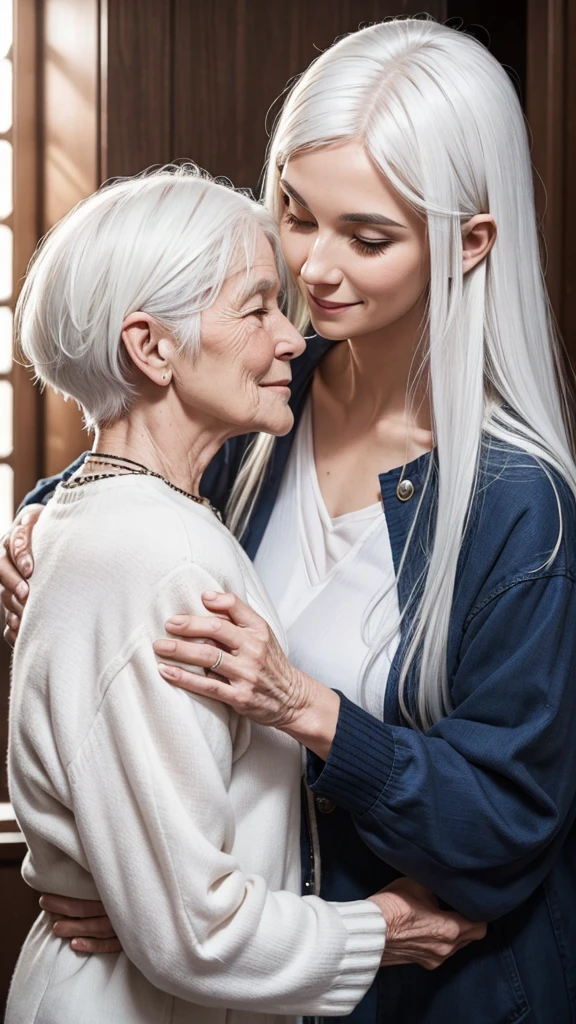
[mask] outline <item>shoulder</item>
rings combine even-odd
[[[572,488],[560,472],[542,460],[518,448],[485,440],[481,455],[477,488],[472,508],[470,532],[472,546],[478,553],[487,552],[493,569],[509,578],[539,575],[546,571],[576,576],[576,499]]]
[[[86,581],[91,578],[106,579],[120,590],[127,588],[134,596],[140,588],[158,585],[172,574],[191,566],[202,570],[224,585],[232,574],[234,581],[240,579],[234,547],[236,542],[210,510],[171,490],[161,481],[150,479],[120,478],[99,483],[90,491],[81,489],[59,493],[42,518],[42,549],[52,553],[57,549],[59,573],[68,562]]]

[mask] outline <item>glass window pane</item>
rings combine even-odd
[[[0,220],[9,216],[12,211],[12,145],[6,140],[0,140]]]
[[[0,380],[0,459],[3,459],[12,452],[12,386],[8,380]]]
[[[13,256],[12,231],[5,225],[0,225],[0,302],[4,302],[11,298],[12,292],[12,268]]]
[[[8,52],[12,44],[13,30],[13,0],[0,0],[0,57],[4,57]]]
[[[12,363],[12,333],[13,329],[12,316],[12,311],[7,307],[0,307],[0,374],[6,374],[10,372]]]
[[[10,61],[6,59],[0,59],[0,134],[8,131],[12,124],[12,66]]]
[[[13,478],[13,471],[11,467],[5,464],[0,464],[0,537],[4,534],[10,526],[14,515]]]

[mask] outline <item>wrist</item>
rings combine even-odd
[[[335,734],[340,710],[340,698],[338,694],[321,683],[301,672],[302,690],[306,696],[301,708],[295,711],[290,721],[281,729],[325,761],[328,757]]]

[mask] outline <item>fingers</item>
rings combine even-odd
[[[218,660],[218,674],[227,678],[230,673],[235,673],[237,660],[236,656],[217,646],[207,643],[184,641],[175,644],[175,650],[165,650],[172,642],[159,640],[152,645],[158,657],[168,657],[174,661],[182,662],[193,669],[194,667],[210,671]],[[198,675],[176,665],[162,662],[164,668],[170,668],[175,671],[170,681],[175,681],[191,674]]]
[[[220,613],[225,612],[236,625],[245,628],[251,628],[258,633],[264,631],[266,636],[268,632],[268,626],[265,620],[243,602],[236,595],[229,593],[218,593],[214,591],[207,591],[202,594],[202,601],[206,608],[213,613]]]
[[[44,510],[44,506],[37,504],[25,508],[18,518],[10,533],[8,552],[12,561],[23,577],[28,578],[33,572],[33,562],[31,549],[32,545],[32,531],[39,517]]]
[[[14,647],[16,640],[17,636],[17,632],[8,626],[5,626],[3,633],[3,639],[10,645],[8,646]]]
[[[236,650],[240,647],[243,637],[242,630],[228,619],[215,616],[205,616],[183,615],[166,621],[166,632],[191,639],[204,638],[212,639],[232,651]],[[186,640],[178,642],[167,640],[160,640],[153,646],[158,654],[166,654],[175,659],[186,663],[188,654],[191,646]],[[167,645],[171,643],[176,645],[171,648]]]
[[[117,938],[111,923],[107,917],[96,917],[94,918],[86,918],[76,919],[72,918],[60,919],[54,922],[52,929],[54,935],[61,938],[93,938],[104,939]]]
[[[8,555],[4,555],[0,560],[0,585],[11,595],[15,595],[20,602],[24,603],[28,595],[29,590],[29,586],[13,563]]]
[[[110,954],[122,952],[122,947],[119,941],[115,939],[76,938],[71,941],[71,946],[77,953],[94,954]]]
[[[171,665],[160,664],[158,668],[161,675],[168,682],[188,692],[218,700],[231,706],[238,710],[238,695],[231,685],[216,678],[186,671]]]
[[[89,900],[79,899],[52,894],[42,894],[39,900],[39,904],[42,909],[50,913],[60,915],[71,918],[106,918],[106,913],[102,902],[98,900]]]
[[[0,601],[4,607],[7,613],[13,613],[19,618],[21,618],[23,613],[24,604],[20,602],[16,596],[6,589],[2,589],[0,593]]]

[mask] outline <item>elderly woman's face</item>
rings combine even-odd
[[[301,336],[279,310],[278,300],[281,287],[272,246],[265,235],[261,232],[252,267],[247,275],[245,268],[231,275],[226,281],[213,306],[202,314],[200,355],[194,363],[189,360],[181,362],[175,373],[175,382],[184,401],[188,398],[191,408],[239,433],[262,430],[277,435],[288,433],[294,423],[289,405],[291,373],[290,360],[302,352],[305,344]]]

